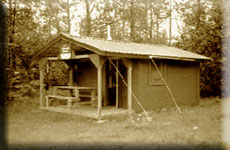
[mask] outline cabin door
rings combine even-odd
[[[123,80],[126,82],[127,82],[127,70],[125,66],[123,64],[121,60],[112,60],[113,64],[118,68],[120,73],[123,77],[124,78],[122,79],[119,74],[117,78],[116,75],[116,70],[112,64],[108,61],[106,65],[107,75],[106,80],[107,78],[106,84],[107,82],[106,88],[107,86],[107,93],[108,103],[107,105],[116,107],[117,105],[119,109],[120,108],[127,108],[127,87],[124,83]]]

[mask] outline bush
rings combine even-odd
[[[44,83],[52,86],[67,85],[68,81],[68,74],[67,67],[68,67],[65,62],[61,61],[56,61],[52,62],[49,62],[49,67],[47,68],[46,66],[46,73],[44,81]]]
[[[39,82],[40,84],[39,80],[33,80],[28,83],[22,83],[15,86],[16,90],[17,88],[16,93],[22,94],[20,95],[26,96],[35,97],[39,95],[39,86],[40,86]]]
[[[221,78],[221,64],[217,62],[213,61],[214,62],[205,62],[201,63],[200,82],[200,93],[202,97],[208,97],[212,96],[214,97],[221,96],[221,89],[222,85]]]

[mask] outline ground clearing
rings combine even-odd
[[[178,114],[175,108],[159,110],[154,110],[151,112],[152,122],[137,122],[135,123],[131,122],[128,116],[112,117],[108,118],[106,122],[99,124],[94,120],[78,116],[74,116],[66,114],[51,112],[43,110],[39,110],[37,102],[40,100],[36,99],[32,99],[27,97],[17,101],[17,102],[8,106],[7,115],[6,135],[8,143],[11,148],[20,148],[25,149],[25,146],[36,146],[50,149],[54,149],[63,146],[71,147],[76,146],[85,146],[89,145],[93,146],[98,145],[127,145],[138,146],[142,145],[143,147],[147,145],[171,145],[175,144],[186,145],[195,145],[199,144],[204,145],[217,145],[221,143],[221,112],[220,103],[218,103],[214,100],[202,100],[200,105],[192,107],[182,107],[183,115]]]

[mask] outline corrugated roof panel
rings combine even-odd
[[[107,52],[117,53],[126,54],[146,55],[152,56],[167,57],[173,57],[191,59],[199,59],[210,60],[210,58],[205,56],[201,55],[191,52],[180,49],[173,47],[164,46],[160,46],[148,44],[131,43],[119,42],[110,41],[94,39],[90,38],[75,38],[71,37],[75,40],[86,44],[94,47],[102,51]]]
[[[33,58],[35,58],[40,55],[54,45],[55,45],[56,42],[60,42],[61,38],[63,40],[71,41],[77,45],[82,46],[84,45],[89,48],[89,47],[93,48],[90,50],[95,50],[99,52],[106,52],[118,54],[118,53],[123,54],[141,55],[156,58],[174,59],[189,60],[211,60],[211,58],[191,52],[180,49],[179,48],[164,46],[150,44],[130,43],[121,42],[109,41],[99,39],[87,38],[74,37],[70,35],[65,34],[61,33],[56,39],[52,41],[35,54]]]

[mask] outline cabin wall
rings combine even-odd
[[[132,83],[133,87],[133,91],[136,96],[145,109],[147,109],[147,110],[156,108],[172,104],[170,100],[169,101],[170,97],[165,86],[159,85],[155,86],[151,86],[149,83],[149,60],[135,60],[133,64],[133,81]],[[133,104],[132,106],[134,111],[141,111],[141,110],[134,98],[132,98]]]
[[[173,93],[179,105],[185,105],[194,104],[198,102],[199,95],[198,90],[199,92],[199,86],[197,81],[199,79],[197,74],[199,70],[199,63],[191,62],[179,61],[175,61],[163,60],[164,66],[164,75],[165,79]],[[145,109],[149,110],[157,108],[170,107],[175,106],[165,85],[161,84],[151,84],[150,79],[150,71],[149,66],[150,60],[133,60],[133,91]],[[137,112],[142,111],[133,97],[133,99],[133,109]]]
[[[88,61],[86,62],[81,62],[77,63],[77,72],[75,77],[77,82],[77,86],[79,86],[96,87],[97,89],[97,68],[91,63],[93,62]]]
[[[167,62],[167,75],[166,79],[169,86],[174,94],[174,95],[176,98],[178,103],[182,105],[193,105],[199,103],[200,94],[200,90],[199,79],[200,81],[199,74],[199,70],[200,72],[199,66],[199,62],[178,61],[169,60]]]

